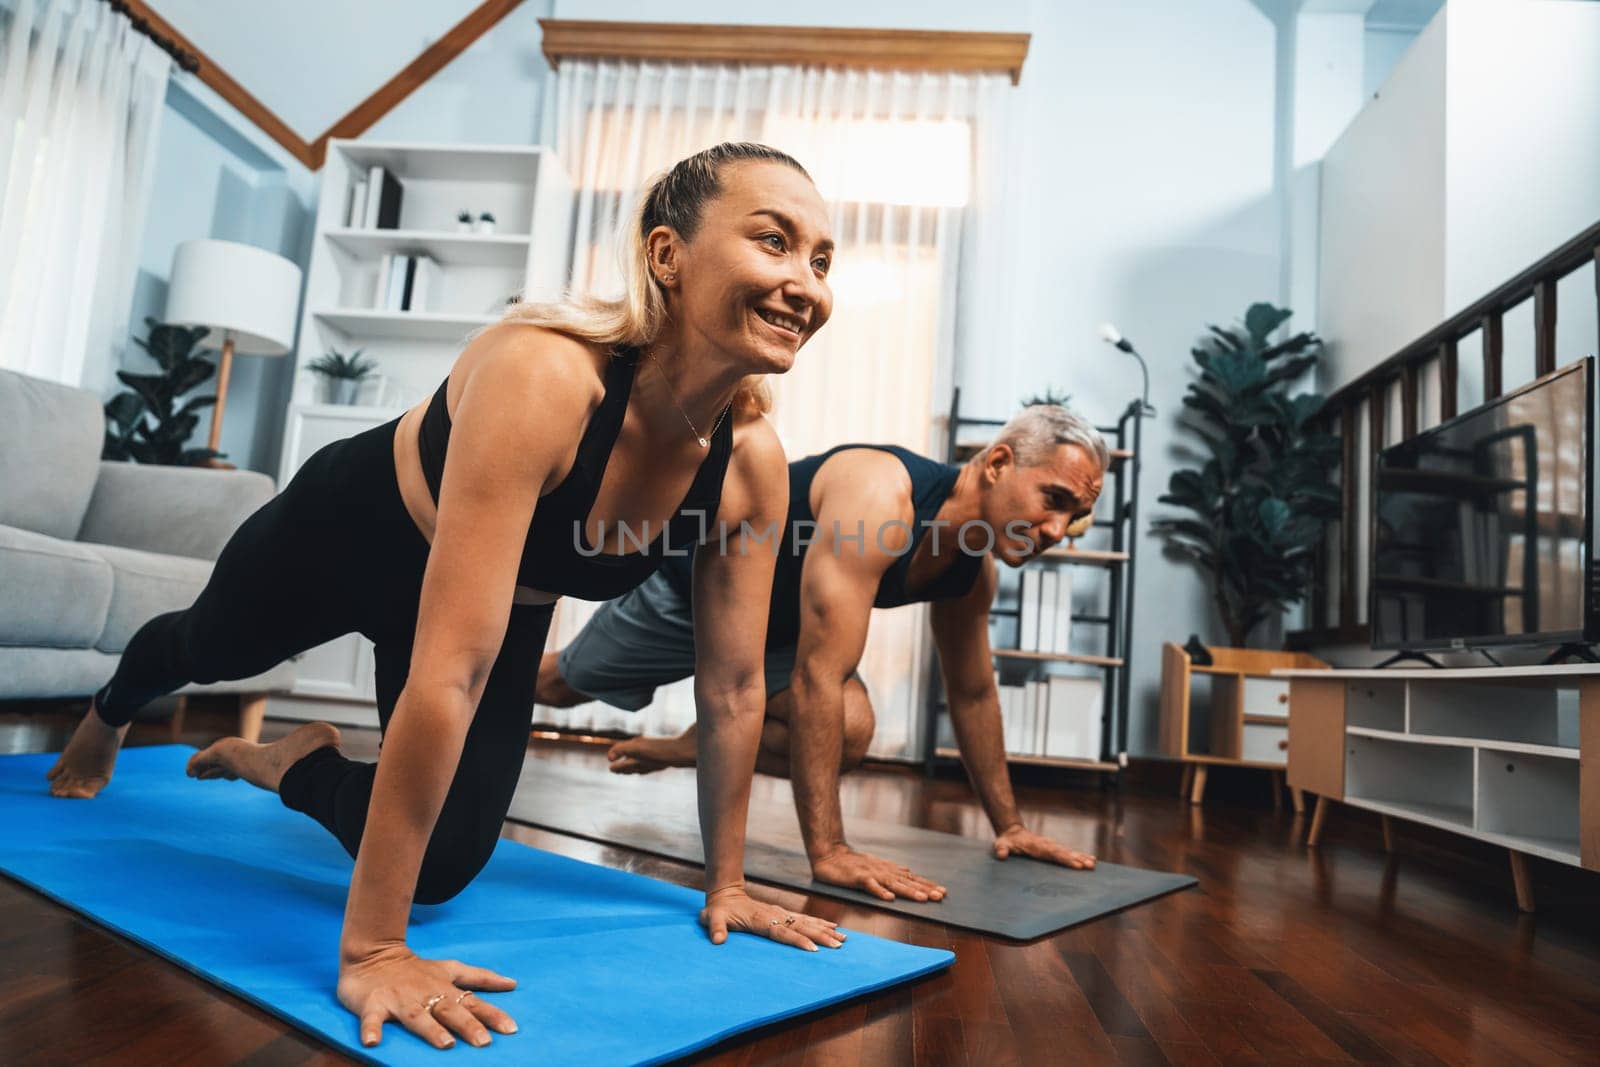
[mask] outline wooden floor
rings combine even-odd
[[[928,1064],[1397,1062],[1426,1064],[1600,1062],[1600,931],[1593,875],[1536,865],[1543,910],[1535,917],[1516,913],[1509,876],[1492,851],[1446,852],[1439,838],[1400,833],[1396,860],[1385,857],[1376,830],[1353,813],[1335,812],[1320,851],[1300,846],[1301,820],[1273,809],[1257,779],[1219,780],[1203,811],[1179,801],[1174,788],[1029,785],[1019,791],[1029,826],[1118,862],[1189,871],[1200,886],[1033,943],[1016,944],[816,897],[761,887],[759,895],[875,934],[955,950],[958,962],[945,973],[720,1045],[701,1060],[717,1064]],[[0,1063],[333,1064],[344,1058],[232,996],[0,877]],[[847,779],[846,813],[985,837],[988,830],[964,783],[872,768]],[[692,886],[698,873],[691,867],[518,826],[506,836],[559,853]],[[0,713],[0,752],[58,750],[77,714]],[[191,711],[182,741],[200,744],[229,729],[224,715]],[[596,751],[535,742],[529,758],[599,759]],[[164,724],[138,724],[130,744],[171,741]],[[355,730],[346,737],[351,754],[374,754],[376,735]],[[268,722],[269,739],[286,727]]]

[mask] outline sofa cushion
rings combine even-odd
[[[69,648],[91,648],[103,629],[112,599],[113,577],[111,564],[83,545],[7,525],[0,526],[0,645]]]
[[[61,538],[75,538],[86,513],[97,476],[105,432],[105,418],[100,400],[91,392],[0,369],[0,488],[0,524]]]
[[[160,614],[189,608],[204,587],[213,569],[212,562],[119,547],[84,543],[81,547],[97,555],[109,565],[113,573],[113,588],[104,627],[93,645],[107,652],[122,652],[135,632],[148,620]]]

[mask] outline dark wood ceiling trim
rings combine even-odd
[[[1018,83],[1029,45],[1030,34],[907,30],[540,19],[543,51],[553,68],[564,59],[611,58],[692,62],[727,62],[865,68],[1005,73]]]
[[[520,4],[522,0],[486,0],[386,83],[335,123],[310,145],[313,169],[320,168],[325,160],[329,140],[333,138],[354,138],[369,129],[414,91],[456,58]]]
[[[141,0],[123,0],[130,12],[146,20],[157,33],[171,38],[183,50],[193,53],[199,61],[197,77],[304,165],[313,168],[311,146],[263,104],[223,70],[200,49]]]

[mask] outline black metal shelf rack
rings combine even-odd
[[[1055,564],[1100,566],[1110,572],[1107,614],[1072,614],[1072,622],[1105,626],[1104,654],[1091,656],[1018,655],[1017,649],[994,649],[996,657],[1034,659],[1041,665],[1051,662],[1076,662],[1103,671],[1101,749],[1100,760],[1008,754],[1008,763],[1053,766],[1118,774],[1126,765],[1133,617],[1133,582],[1135,574],[1141,431],[1144,408],[1135,399],[1112,426],[1098,426],[1113,455],[1102,496],[1109,490],[1112,505],[1109,517],[1096,519],[1094,526],[1110,530],[1110,551],[1079,554],[1057,549],[1047,555]],[[948,713],[935,649],[930,657],[929,695],[923,723],[923,762],[927,775],[958,758],[955,751],[938,747],[941,717]],[[945,459],[959,463],[962,430],[972,428],[999,429],[1006,421],[962,415],[960,388],[954,390],[949,414]],[[996,608],[991,614],[1004,617],[1017,616],[1018,609]]]

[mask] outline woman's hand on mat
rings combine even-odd
[[[486,969],[451,960],[430,960],[417,957],[409,948],[402,944],[378,949],[356,956],[346,954],[341,962],[337,993],[340,1002],[360,1019],[360,1040],[365,1047],[379,1044],[383,1023],[393,1019],[437,1048],[446,1049],[456,1044],[452,1031],[479,1048],[490,1043],[489,1027],[502,1034],[517,1033],[517,1025],[505,1012],[471,994],[471,990],[504,991],[514,989],[516,981]]]
[[[708,931],[713,944],[724,944],[730,931],[750,933],[810,951],[815,951],[819,945],[834,948],[842,947],[847,935],[836,929],[836,923],[753,900],[741,887],[726,887],[707,894],[706,903],[699,916],[700,922]]]
[[[1014,853],[1076,869],[1093,869],[1096,864],[1095,856],[1076,851],[1040,835],[1032,833],[1019,824],[1009,828],[997,836],[994,846],[994,856],[1003,861]]]
[[[883,900],[894,900],[897,896],[920,902],[942,900],[947,894],[946,888],[893,861],[852,850],[847,845],[840,845],[828,854],[812,862],[813,877],[820,882],[865,891]]]

